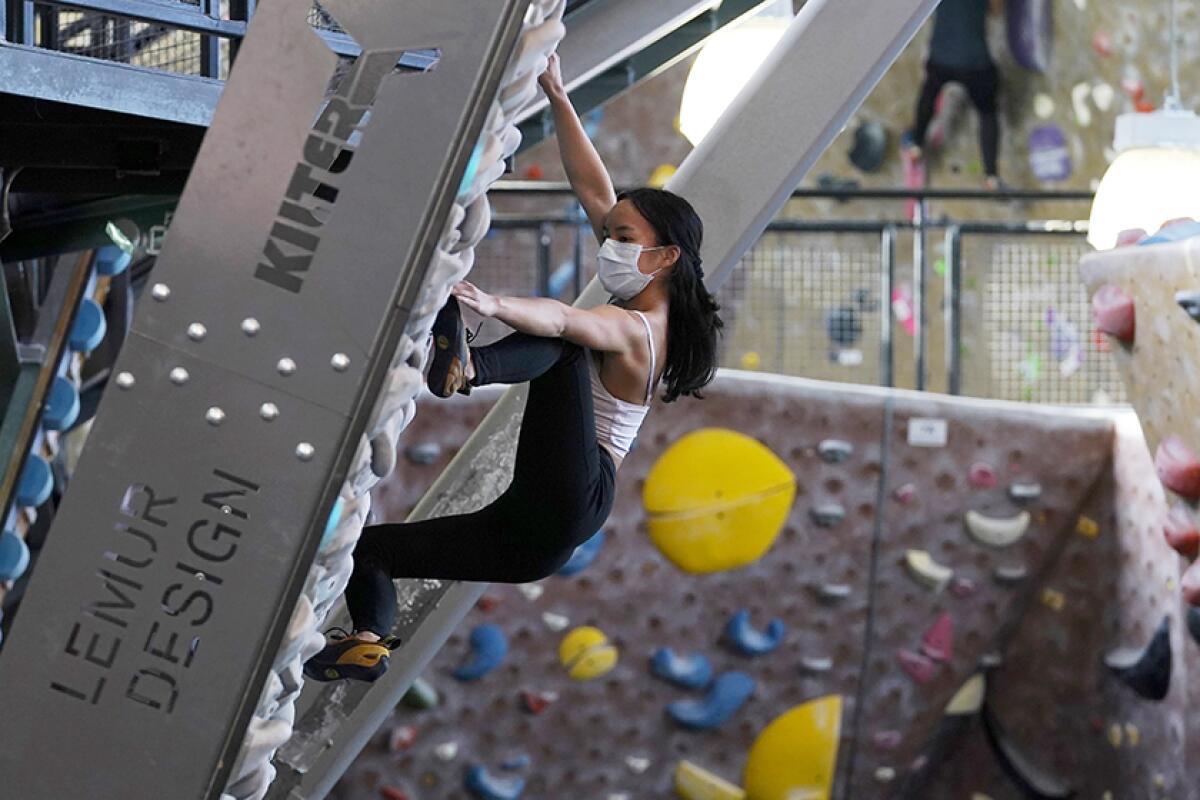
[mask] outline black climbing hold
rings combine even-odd
[[[815,523],[820,526],[828,528],[833,527],[840,523],[845,515],[845,510],[841,505],[834,503],[827,503],[815,507],[810,510],[810,515]]]
[[[1014,502],[1019,504],[1029,502],[1036,500],[1040,497],[1042,490],[1040,484],[1033,482],[1028,483],[1015,483],[1009,486],[1008,492],[1010,499]]]
[[[1029,758],[1019,751],[1002,726],[986,701],[982,709],[982,717],[987,738],[1001,766],[1026,797],[1036,800],[1065,800],[1074,796],[1076,792],[1062,780],[1046,774],[1032,763]]]
[[[884,126],[876,121],[865,121],[854,130],[854,144],[848,156],[852,164],[859,169],[869,173],[877,171],[881,167],[887,152],[888,132]]]
[[[833,604],[847,599],[851,593],[851,587],[847,584],[838,584],[829,583],[811,586],[818,600],[826,604]]]
[[[849,347],[858,342],[861,337],[863,329],[862,322],[857,309],[847,306],[843,306],[829,310],[826,315],[825,321],[828,338],[834,343],[844,347]]]
[[[993,573],[994,578],[1000,583],[1010,585],[1019,583],[1025,579],[1027,575],[1027,569],[1023,566],[1010,566],[1002,565],[994,568]]]
[[[1180,307],[1195,321],[1200,322],[1200,290],[1186,290],[1175,293],[1175,300]]]
[[[1172,659],[1170,639],[1170,617],[1164,617],[1150,641],[1144,649],[1127,648],[1111,652],[1104,659],[1106,665],[1115,677],[1143,698],[1158,701],[1166,697],[1170,686]]]
[[[1192,636],[1198,645],[1200,645],[1200,607],[1190,607],[1188,611],[1187,620],[1187,625]]]
[[[852,455],[854,449],[852,444],[843,440],[831,439],[827,439],[820,442],[817,449],[818,454],[822,460],[828,463],[838,463],[847,459]]]
[[[441,446],[436,442],[425,442],[410,446],[405,450],[405,454],[410,462],[421,465],[427,465],[436,461],[441,456]]]

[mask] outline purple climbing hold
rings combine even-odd
[[[1042,182],[1055,182],[1067,180],[1072,172],[1072,160],[1066,139],[1061,129],[1055,125],[1045,125],[1033,129],[1030,134],[1028,147],[1030,167],[1036,179]]]
[[[1038,72],[1046,72],[1050,65],[1054,37],[1053,30],[1053,0],[1007,0],[1005,5],[1006,15],[1007,43],[1014,60],[1023,67]]]
[[[755,687],[755,682],[750,676],[742,672],[735,671],[724,673],[716,678],[703,699],[678,701],[668,704],[666,711],[677,723],[692,729],[707,729],[717,727],[732,717],[753,694]]]
[[[750,623],[750,611],[742,608],[731,617],[725,628],[726,639],[734,648],[745,655],[754,656],[764,655],[777,648],[784,638],[786,627],[781,619],[771,619],[765,632],[756,630]]]

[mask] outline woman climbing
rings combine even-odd
[[[494,296],[465,281],[456,285],[433,325],[434,348],[427,379],[430,390],[441,398],[485,384],[530,382],[511,484],[497,500],[476,512],[409,523],[366,526],[354,553],[354,569],[345,594],[354,632],[334,631],[323,650],[306,663],[305,674],[318,681],[346,678],[373,681],[386,671],[389,652],[399,644],[391,635],[396,613],[395,578],[418,578],[517,583],[537,580],[555,572],[605,522],[613,504],[616,472],[635,438],[660,380],[665,384],[664,402],[699,393],[714,377],[721,321],[717,304],[704,285],[700,254],[702,223],[686,200],[664,190],[642,188],[616,195],[609,176],[568,99],[556,55],[538,81],[550,100],[566,174],[600,241],[598,278],[615,302],[585,311],[551,299]],[[513,327],[516,332],[490,346],[470,348],[459,304]]]

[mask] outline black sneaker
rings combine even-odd
[[[446,398],[456,393],[469,394],[472,388],[466,377],[466,368],[469,357],[468,345],[474,337],[465,327],[457,299],[451,295],[438,314],[432,327],[433,353],[427,375],[427,384],[431,392],[438,397]]]
[[[344,679],[374,682],[387,671],[390,652],[400,646],[400,640],[394,637],[387,637],[377,642],[370,642],[354,638],[343,630],[333,629],[341,634],[332,636],[325,647],[305,663],[303,670],[306,677],[321,682]]]

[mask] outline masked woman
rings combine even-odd
[[[549,576],[565,563],[576,547],[602,527],[613,505],[616,473],[629,450],[661,382],[664,402],[699,393],[714,377],[721,321],[717,304],[704,285],[700,255],[702,223],[688,201],[665,190],[642,188],[616,195],[609,176],[568,99],[555,56],[538,82],[549,97],[566,174],[600,241],[597,277],[614,302],[585,311],[551,299],[494,296],[465,281],[458,284],[435,320],[428,386],[440,398],[487,384],[530,383],[511,484],[498,499],[476,512],[415,522],[367,526],[354,553],[355,567],[345,594],[354,632],[334,632],[323,650],[306,664],[305,673],[318,681],[345,678],[373,681],[386,670],[396,612],[394,578],[416,578],[522,583]],[[517,331],[492,345],[470,348],[459,304],[486,318],[496,318]]]

